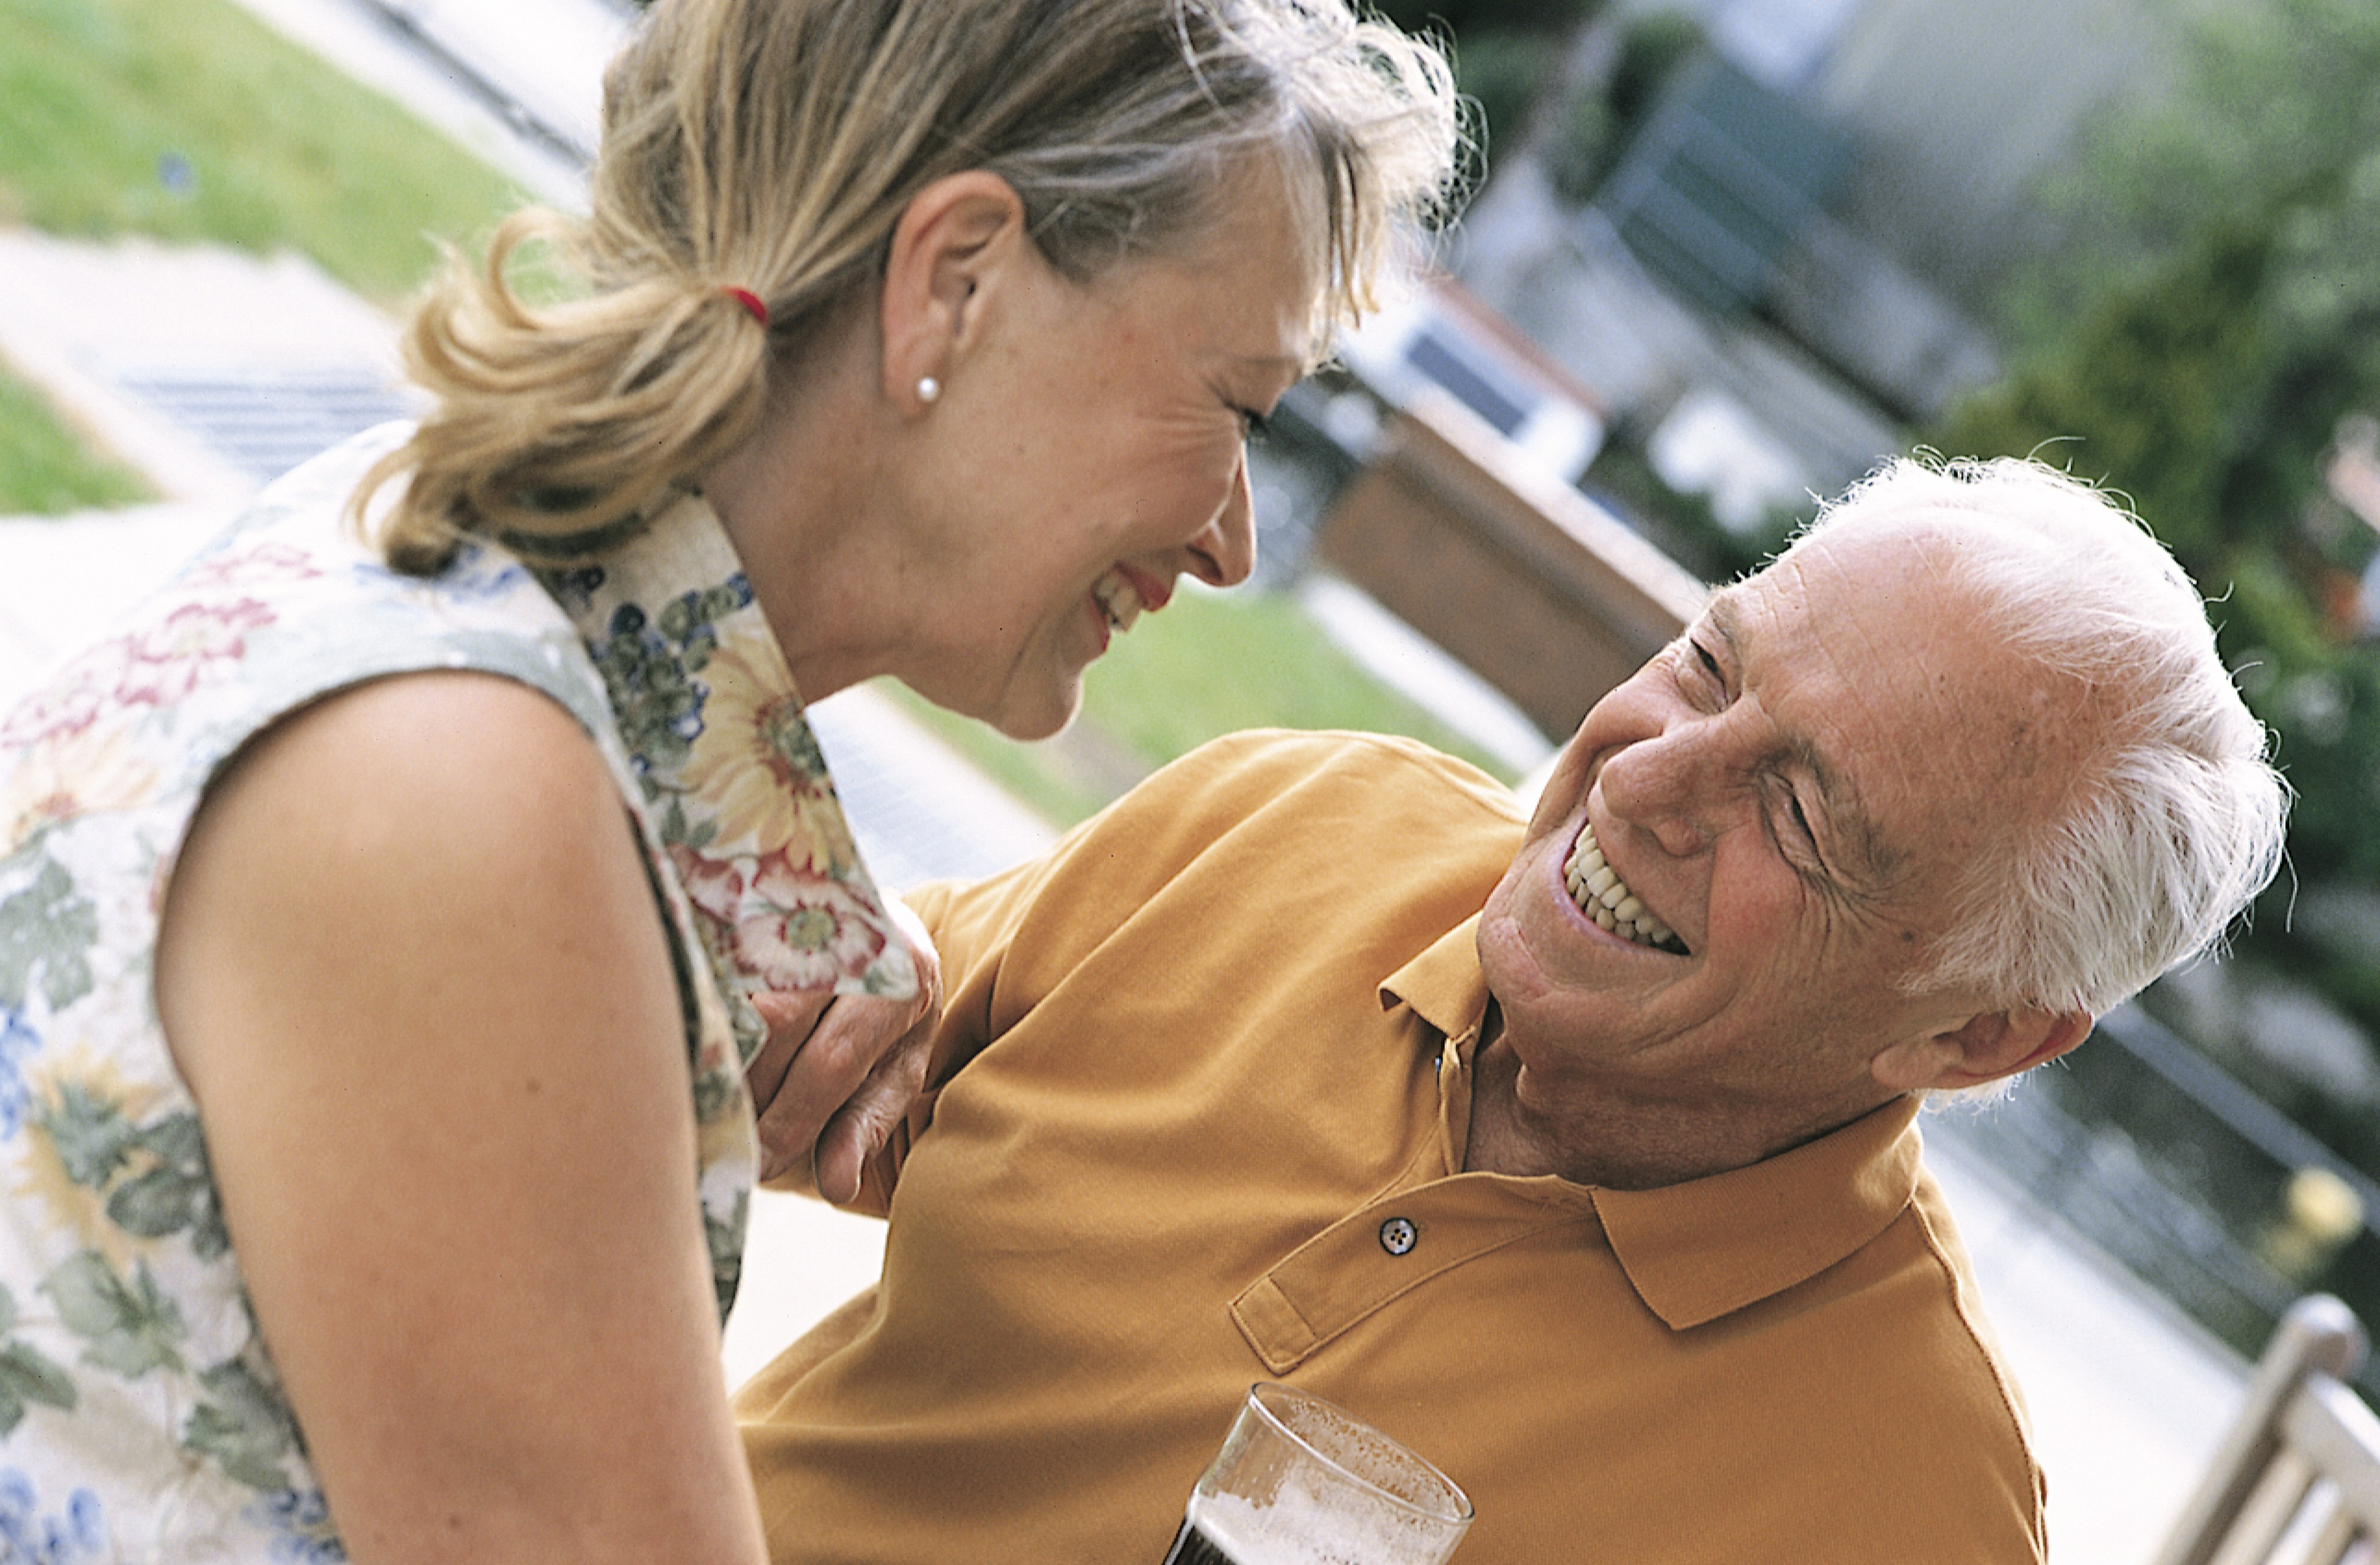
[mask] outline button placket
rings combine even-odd
[[[1388,1194],[1314,1236],[1253,1282],[1233,1301],[1229,1313],[1269,1371],[1284,1375],[1321,1348],[1387,1304],[1489,1253],[1550,1230],[1595,1224],[1591,1204],[1517,1202],[1489,1176],[1465,1176]],[[1432,1241],[1426,1255],[1418,1244],[1426,1227]]]

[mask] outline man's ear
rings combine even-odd
[[[954,355],[974,343],[983,325],[990,292],[1028,246],[1022,200],[1011,185],[988,170],[971,170],[941,177],[924,188],[904,209],[890,241],[879,304],[883,395],[913,413],[933,399],[917,390],[920,380],[947,381]]]
[[[2015,1074],[2064,1054],[2088,1037],[2095,1019],[2088,1012],[2053,1012],[2030,1006],[1974,1014],[1957,1025],[1889,1048],[1874,1060],[1871,1070],[1880,1083],[1897,1091],[1971,1087]]]

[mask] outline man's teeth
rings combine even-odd
[[[1111,571],[1101,577],[1093,589],[1093,594],[1112,629],[1119,632],[1129,630],[1142,611],[1142,601],[1136,589],[1129,580],[1118,572]]]
[[[1565,868],[1566,886],[1580,908],[1604,928],[1636,943],[1684,955],[1684,944],[1633,895],[1605,861],[1591,826],[1584,826]]]

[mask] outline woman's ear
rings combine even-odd
[[[987,171],[972,170],[944,176],[928,185],[904,209],[891,238],[879,307],[882,344],[882,394],[907,412],[922,412],[934,394],[920,392],[920,382],[945,383],[956,358],[978,341],[993,295],[1030,248],[1022,200],[1005,180]]]

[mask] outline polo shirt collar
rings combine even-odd
[[[1442,936],[1380,983],[1378,992],[1383,1011],[1402,1003],[1449,1039],[1459,1039],[1476,1029],[1484,1015],[1488,996],[1476,954],[1476,929],[1480,916],[1475,914]]]
[[[1702,1325],[1797,1285],[1852,1255],[1888,1227],[1909,1205],[1916,1186],[1920,1149],[1914,1097],[1886,1104],[1832,1133],[1745,1168],[1646,1191],[1620,1191],[1540,1178],[1519,1182],[1534,1186],[1560,1185],[1590,1199],[1615,1256],[1644,1304],[1674,1330]],[[1488,997],[1475,955],[1476,916],[1444,935],[1381,982],[1378,994],[1384,1010],[1402,1003],[1449,1040],[1447,1055],[1464,1078],[1446,1085],[1448,1107],[1467,1120],[1469,1061]],[[1448,1125],[1452,1146],[1459,1146],[1464,1126]]]
[[[1920,1143],[1913,1122],[1918,1102],[1912,1096],[1890,1102],[1830,1134],[1747,1167],[1645,1192],[1595,1189],[1594,1201],[1614,1252],[1645,1305],[1674,1329],[1701,1325],[1796,1285],[1852,1255],[1888,1227],[1908,1206],[1915,1190]]]

